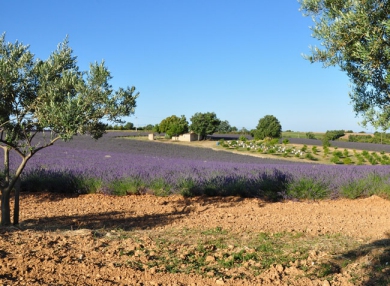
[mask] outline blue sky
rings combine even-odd
[[[250,0],[241,1],[225,0],[78,0],[56,1],[50,0],[28,1],[2,1],[2,15],[0,19],[0,33],[6,32],[6,41],[12,42],[19,41],[30,46],[30,50],[39,58],[46,59],[57,46],[68,35],[71,46],[82,70],[87,70],[91,62],[104,60],[113,77],[111,84],[115,87],[135,86],[140,93],[134,117],[124,118],[140,127],[149,124],[154,124],[171,115],[185,115],[188,121],[197,112],[215,112],[218,118],[229,121],[232,127],[254,129],[261,117],[272,114],[278,118],[284,130],[322,132],[335,129],[364,130],[358,123],[361,119],[355,117],[348,94],[350,89],[348,77],[336,67],[324,69],[321,64],[311,64],[302,58],[302,53],[309,53],[309,46],[318,43],[311,36],[311,19],[303,17],[295,0],[270,1]]]

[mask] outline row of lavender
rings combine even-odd
[[[386,166],[335,166],[312,164],[295,164],[271,161],[251,163],[222,161],[212,158],[208,160],[201,156],[202,149],[187,147],[189,152],[198,153],[198,159],[159,155],[141,150],[143,145],[138,142],[137,148],[125,149],[122,145],[131,144],[132,140],[116,139],[112,137],[107,142],[92,146],[90,140],[82,147],[82,140],[52,146],[39,152],[29,161],[22,177],[22,190],[29,191],[75,192],[79,193],[98,192],[121,195],[131,193],[151,192],[160,195],[179,193],[185,195],[230,195],[253,196],[273,200],[288,198],[294,199],[306,198],[317,199],[321,198],[356,197],[378,194],[386,197],[390,195],[390,169]],[[11,168],[15,169],[19,161],[16,154],[11,153]],[[155,143],[164,148],[177,148],[173,145]],[[227,152],[215,151],[220,155],[227,156]],[[110,148],[101,148],[110,141]],[[122,147],[116,152],[115,143]],[[248,160],[248,156],[241,156],[243,161]]]

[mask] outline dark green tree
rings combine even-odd
[[[216,132],[221,133],[228,133],[232,131],[232,128],[227,120],[223,121],[221,121],[216,131]]]
[[[159,132],[166,133],[169,137],[176,136],[183,134],[187,132],[188,132],[188,123],[185,116],[183,114],[180,118],[174,115],[171,116],[166,118],[162,120],[158,126]]]
[[[311,62],[321,62],[325,67],[338,65],[342,71],[346,72],[351,82],[352,89],[350,95],[355,113],[364,116],[373,109],[390,117],[387,111],[390,104],[390,20],[390,2],[385,0],[299,0],[301,7],[304,16],[311,16],[315,25],[311,27],[313,37],[320,41],[322,47],[313,47],[310,55],[305,57]]]
[[[132,130],[134,128],[134,124],[130,122],[127,122],[127,123],[123,125],[123,129],[126,130]]]
[[[12,43],[5,43],[5,33],[0,38],[0,146],[5,152],[4,179],[1,183],[1,225],[11,225],[10,211],[10,194],[27,163],[34,155],[42,149],[50,146],[60,139],[67,141],[77,134],[89,134],[96,139],[100,138],[105,131],[106,125],[102,121],[103,119],[111,122],[124,123],[119,119],[123,116],[128,116],[134,112],[138,95],[133,87],[114,91],[109,82],[111,75],[103,62],[91,64],[88,72],[80,72],[67,39],[58,46],[57,50],[53,52],[47,60],[34,59],[34,55],[29,51],[29,47],[18,42]],[[10,176],[8,161],[8,153],[11,149],[21,157],[21,162],[14,175]],[[19,196],[15,192],[14,224],[18,224],[19,214]],[[43,139],[33,140],[38,133],[44,134]]]
[[[144,130],[152,131],[154,127],[155,126],[151,124],[147,124],[144,128]]]
[[[259,120],[257,127],[256,125],[256,130],[254,130],[254,135],[255,139],[259,139],[262,140],[266,138],[278,138],[280,137],[282,133],[282,129],[281,125],[279,121],[275,116],[271,115],[267,115],[265,116]]]
[[[199,140],[203,139],[206,135],[210,135],[216,132],[217,129],[221,122],[217,117],[215,113],[213,112],[202,113],[198,112],[199,113],[195,113],[191,118],[191,121],[190,130],[198,134],[198,140]]]
[[[153,132],[160,133],[161,133],[160,129],[159,124],[155,124],[153,127]]]

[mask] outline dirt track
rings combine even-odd
[[[137,270],[126,264],[127,255],[120,255],[121,251],[136,249],[137,242],[132,238],[112,239],[119,237],[122,231],[134,231],[144,235],[144,245],[148,240],[148,235],[175,229],[208,229],[219,227],[241,235],[254,232],[303,232],[315,236],[338,233],[366,241],[386,240],[390,231],[390,201],[375,197],[359,200],[346,200],[315,202],[300,202],[268,203],[255,199],[229,198],[198,198],[186,199],[178,196],[170,197],[139,196],[113,197],[98,195],[86,195],[75,197],[68,197],[57,195],[31,195],[23,194],[21,200],[21,229],[11,228],[1,230],[0,245],[0,281],[5,285],[351,285],[351,275],[348,271],[337,274],[330,283],[324,279],[311,280],[303,276],[302,271],[293,265],[286,267],[275,265],[250,281],[209,278],[193,275],[165,273],[157,273],[153,269]],[[323,254],[314,252],[313,261]],[[155,246],[152,242],[146,246],[153,250]],[[358,268],[360,261],[350,267]]]

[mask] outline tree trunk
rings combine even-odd
[[[2,189],[1,204],[1,225],[3,226],[7,226],[11,225],[10,214],[10,192],[9,188],[4,188]]]
[[[7,226],[11,225],[11,221],[10,218],[11,214],[10,205],[10,195],[11,191],[17,184],[18,180],[20,180],[20,175],[25,167],[27,162],[31,157],[32,156],[31,154],[26,157],[24,157],[16,172],[15,176],[10,181],[7,186],[2,188],[1,207],[1,225],[3,226]],[[15,192],[15,206],[18,207],[14,209],[14,219],[16,216],[17,220],[15,224],[17,224],[19,219],[19,195],[17,191],[17,198]]]
[[[9,183],[9,151],[8,147],[3,147],[4,151],[4,176],[5,186],[3,187],[7,187]]]
[[[13,223],[14,225],[18,225],[19,223],[19,200],[21,181],[19,176],[15,184],[14,191],[14,212]]]
[[[11,224],[10,217],[10,191],[8,187],[9,185],[9,151],[8,147],[4,146],[2,146],[2,147],[4,151],[4,185],[2,186],[1,193],[1,225],[9,225]]]

